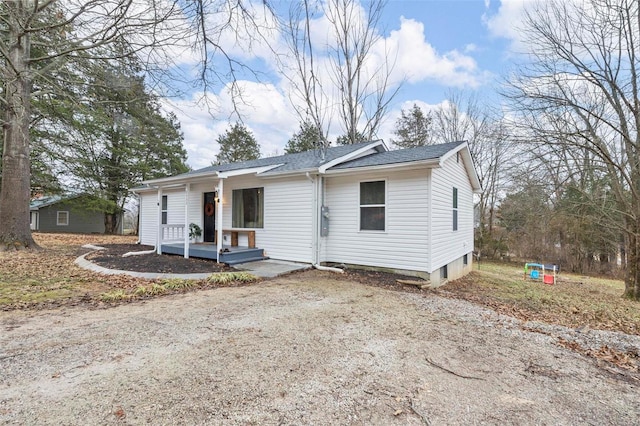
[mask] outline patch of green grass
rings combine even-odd
[[[161,284],[153,283],[148,289],[148,294],[151,295],[159,295],[163,294],[167,292],[167,289]]]
[[[140,297],[145,296],[148,294],[147,288],[144,286],[138,286],[135,290],[133,294]]]
[[[100,299],[105,302],[117,302],[129,299],[131,296],[126,293],[125,291],[121,289],[117,289],[109,292],[103,293],[100,295]]]
[[[175,279],[165,279],[161,281],[161,285],[162,285],[168,290],[176,291],[179,290],[186,290],[191,288],[195,286],[195,282],[193,280],[183,279],[173,278]]]
[[[237,271],[239,272],[231,272],[215,273],[210,275],[207,280],[210,283],[220,285],[227,285],[233,282],[253,282],[259,279],[255,275],[245,272]]]

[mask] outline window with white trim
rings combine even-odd
[[[386,226],[386,181],[382,181],[360,182],[360,230],[365,231],[384,231]]]
[[[161,224],[167,224],[168,222],[168,197],[167,195],[163,195],[161,201]]]
[[[69,212],[67,211],[57,211],[57,218],[56,222],[57,226],[68,226],[69,222]]]
[[[239,189],[232,191],[232,226],[235,228],[264,228],[264,187],[257,188]]]
[[[457,231],[458,229],[458,189],[454,187],[453,190],[453,231]]]

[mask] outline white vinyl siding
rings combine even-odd
[[[182,189],[163,192],[163,196],[167,196],[167,225],[184,225],[185,221],[184,219],[185,209],[185,192],[184,188],[180,188]]]
[[[141,194],[140,238],[142,244],[151,245],[155,246],[156,242],[158,217],[158,194],[150,192]],[[166,213],[168,225],[184,225],[185,197],[184,189],[163,192],[163,196],[167,196],[167,208]]]
[[[429,267],[429,169],[403,171],[392,171],[354,175],[330,176],[326,177],[326,188],[325,203],[330,209],[329,236],[321,239],[322,247],[322,261],[383,267],[421,271],[427,271]],[[386,180],[386,196],[385,211],[386,227],[385,232],[359,231],[359,195],[360,187],[359,182]]]
[[[470,182],[462,161],[457,162],[454,156],[445,162],[444,167],[433,170],[432,189],[432,266],[435,270],[473,251],[473,195]],[[457,188],[457,230],[454,230],[452,224],[453,188]]]
[[[255,229],[256,241],[256,246],[264,250],[267,257],[277,259],[310,263],[312,259],[312,240],[313,184],[304,175],[295,177],[259,179],[251,176],[241,176],[229,178],[224,181],[223,212],[223,229],[232,229],[232,194],[234,189],[240,189],[264,187],[264,219],[263,228]],[[241,234],[239,244],[246,245],[246,237]]]
[[[141,244],[155,246],[156,244],[158,210],[157,209],[157,193],[153,192],[149,192],[140,194],[140,217],[139,232]]]

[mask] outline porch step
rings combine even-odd
[[[228,252],[223,252],[219,254],[219,261],[227,264],[232,265],[242,263],[249,261],[253,261],[267,259],[263,256],[264,252],[263,249],[254,248],[252,249],[233,250]]]

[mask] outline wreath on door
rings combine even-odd
[[[213,203],[209,202],[208,201],[205,205],[205,212],[206,216],[213,216],[214,212],[214,207]]]

